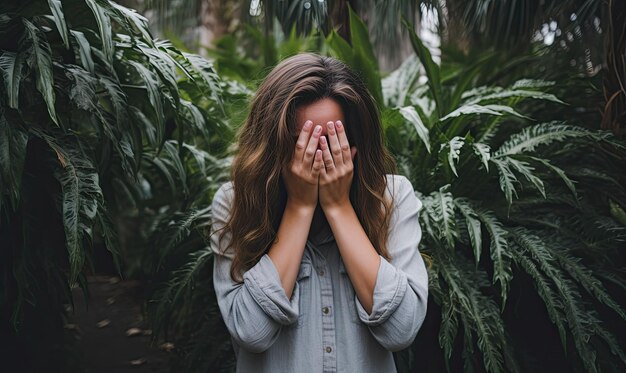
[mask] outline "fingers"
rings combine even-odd
[[[314,178],[317,178],[320,174],[321,170],[324,169],[322,158],[322,151],[318,149],[317,148],[315,155],[311,173]]]
[[[344,163],[341,146],[339,140],[335,126],[334,122],[331,121],[327,123],[328,142],[330,147],[330,152],[332,156],[333,161],[336,167],[340,167]]]
[[[305,150],[311,136],[311,132],[310,129],[312,125],[312,121],[307,120],[304,124],[300,133],[297,141],[295,150],[294,159],[298,161],[302,161],[304,157]]]
[[[303,162],[305,166],[311,167],[315,156],[318,145],[321,132],[322,129],[320,125],[316,125],[314,129],[310,139],[306,148],[304,154]]]
[[[351,153],[351,149],[348,141],[345,129],[341,121],[336,121],[336,131],[340,146],[343,162],[343,163],[348,164],[352,162],[353,157]]]
[[[332,171],[335,167],[335,166],[328,144],[328,142],[325,136],[321,136],[320,140],[322,155],[323,162],[325,167],[324,167],[326,172],[332,172]]]

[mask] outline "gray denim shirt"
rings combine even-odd
[[[426,315],[428,292],[428,274],[418,248],[422,233],[418,220],[418,211],[423,207],[409,180],[404,176],[388,174],[388,193],[393,189],[394,199],[388,242],[390,262],[381,256],[373,297],[372,314],[367,313],[359,301],[344,265],[332,231],[328,228],[308,238],[291,299],[287,298],[276,268],[266,253],[256,265],[243,274],[243,283],[233,282],[229,273],[233,255],[231,249],[224,254],[224,249],[232,236],[228,232],[220,243],[218,234],[211,235],[211,248],[215,254],[214,267],[214,284],[221,314],[231,335],[237,361],[237,372],[396,372],[392,352],[406,348],[413,342]],[[232,181],[221,186],[215,195],[212,205],[213,229],[221,228],[228,217],[233,195]]]

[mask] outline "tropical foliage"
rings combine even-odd
[[[357,68],[381,104],[387,140],[402,173],[411,180],[425,206],[419,219],[425,233],[420,251],[428,257],[431,294],[428,318],[413,347],[395,355],[400,371],[411,371],[419,366],[429,371],[526,371],[549,368],[594,371],[618,371],[626,364],[618,333],[605,325],[623,325],[626,314],[615,298],[624,288],[623,274],[614,267],[626,235],[626,228],[610,216],[609,209],[624,210],[626,195],[615,178],[618,173],[614,152],[625,147],[608,132],[590,130],[578,123],[553,117],[566,104],[551,92],[567,89],[551,81],[519,78],[504,86],[477,84],[495,77],[499,71],[484,71],[483,64],[502,58],[496,52],[486,53],[473,61],[458,62],[454,57],[444,55],[441,66],[434,63],[429,51],[414,33],[410,34],[416,55],[381,80],[364,24],[351,12],[352,47],[334,32],[327,37],[323,49]],[[204,290],[210,285],[210,253],[206,247],[174,274],[161,301],[159,313],[172,316],[182,304],[185,313],[177,318],[183,354],[179,362],[189,370],[231,370],[230,341],[223,326],[212,318],[220,316],[213,299],[207,300]],[[218,57],[238,59],[236,50]],[[535,340],[539,333],[546,343],[539,349]]]
[[[3,330],[10,330],[8,356],[36,340],[29,350],[47,364],[58,361],[65,305],[72,302],[71,286],[80,286],[88,297],[86,275],[96,270],[98,253],[109,249],[120,275],[141,278],[148,287],[147,311],[155,336],[173,337],[176,348],[175,371],[233,371],[235,357],[212,290],[212,258],[205,234],[209,226],[212,193],[227,179],[234,131],[245,118],[248,100],[266,73],[281,59],[301,51],[314,51],[339,57],[360,73],[381,108],[387,144],[396,158],[400,172],[410,179],[424,205],[419,220],[424,233],[420,249],[428,264],[430,283],[429,313],[414,345],[394,355],[399,371],[623,371],[626,364],[624,345],[626,312],[618,300],[626,289],[621,250],[626,239],[626,194],[620,178],[626,146],[609,133],[597,130],[602,96],[600,75],[576,73],[581,63],[577,41],[591,29],[596,16],[601,17],[597,1],[547,2],[544,8],[496,8],[484,13],[481,1],[471,1],[465,9],[459,2],[424,2],[428,9],[436,9],[446,33],[463,28],[468,32],[457,44],[450,37],[442,47],[440,64],[404,20],[415,54],[389,75],[380,70],[366,25],[346,6],[344,29],[299,33],[317,23],[339,22],[333,6],[307,13],[298,8],[272,8],[273,1],[262,2],[270,25],[275,11],[281,14],[279,31],[266,32],[247,26],[218,40],[208,60],[152,36],[142,15],[108,0],[39,0],[27,2],[8,1],[0,4],[0,248],[0,315]],[[580,33],[572,26],[573,38],[558,50],[527,42],[540,18],[561,9],[578,9]],[[524,46],[518,52],[488,48],[489,43],[505,47],[512,39]],[[515,19],[518,12],[528,15],[517,24],[485,23],[488,19]],[[410,4],[399,0],[391,13],[396,17]],[[495,31],[493,40],[480,39],[485,27]],[[28,368],[43,370],[33,358]],[[301,17],[319,17],[302,25]]]
[[[173,218],[187,214],[206,215],[206,210],[196,205],[197,201],[209,202],[212,191],[218,186],[228,162],[208,154],[208,148],[218,154],[228,144],[230,131],[222,119],[228,109],[222,98],[240,94],[223,86],[211,63],[197,55],[178,50],[168,42],[153,39],[143,16],[114,2],[98,0],[52,1],[3,2],[0,6],[0,227],[2,239],[0,254],[0,313],[3,325],[11,337],[7,343],[17,351],[24,348],[38,355],[49,353],[40,363],[50,364],[60,358],[54,351],[63,330],[64,304],[72,303],[71,288],[77,284],[88,294],[85,274],[94,270],[93,254],[105,249],[112,252],[121,275],[132,275],[132,269],[145,266],[132,257],[157,265],[159,255],[147,249],[158,242],[163,250],[178,242],[177,236],[164,229]],[[27,358],[24,364],[37,364]],[[141,225],[140,236],[134,229]]]

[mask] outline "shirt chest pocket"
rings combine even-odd
[[[299,316],[297,321],[294,326],[296,328],[301,328],[305,322],[305,318],[311,318],[312,295],[313,297],[311,280],[312,264],[309,262],[302,262],[296,280],[298,284],[300,293],[299,302]]]
[[[339,277],[341,296],[342,301],[346,306],[346,312],[350,321],[357,324],[361,325],[362,323],[358,316],[357,309],[355,301],[355,291],[351,282],[349,276],[342,260],[340,260],[339,265]]]

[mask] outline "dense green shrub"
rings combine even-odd
[[[64,304],[72,303],[71,287],[78,283],[87,296],[86,274],[94,269],[94,250],[108,249],[113,253],[120,274],[130,274],[132,269],[144,265],[131,260],[135,247],[145,249],[147,239],[153,244],[165,241],[153,235],[156,228],[166,226],[171,216],[196,208],[192,202],[200,196],[208,203],[227,163],[209,154],[209,148],[218,154],[228,141],[230,130],[224,125],[223,84],[208,60],[174,48],[168,41],[152,39],[145,18],[134,11],[106,0],[24,1],[3,1],[0,5],[0,190],[0,317],[4,346],[9,345],[7,366],[14,358],[24,365],[41,363],[52,369],[55,361],[62,365],[63,354],[58,354],[63,328]],[[148,228],[138,232],[126,224],[128,215]]]

